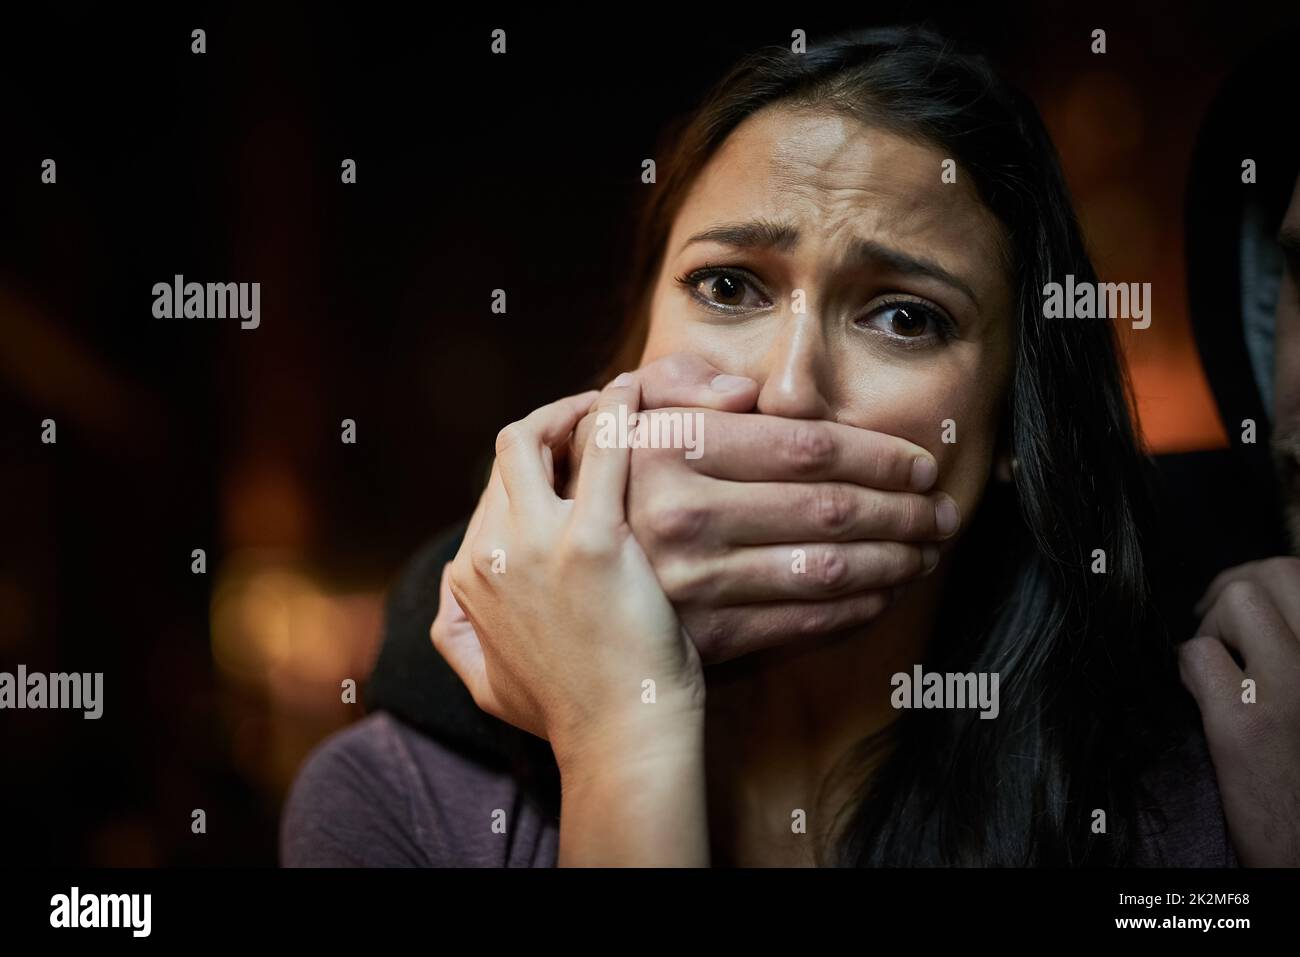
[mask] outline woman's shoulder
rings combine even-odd
[[[1202,730],[1198,727],[1187,731],[1177,746],[1170,748],[1150,770],[1143,782],[1153,801],[1142,813],[1137,865],[1180,868],[1205,867],[1237,867],[1238,863],[1226,823],[1214,768]]]
[[[472,759],[381,710],[332,735],[315,748],[297,774],[282,814],[280,841],[281,863],[286,866],[371,866],[375,867],[466,866],[554,866],[558,850],[558,824],[531,799],[510,773]]]

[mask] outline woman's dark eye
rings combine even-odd
[[[893,316],[891,323],[892,329],[895,333],[908,337],[920,336],[925,332],[929,318],[922,314],[921,310],[915,307],[899,306],[891,309]]]
[[[769,304],[764,296],[756,287],[756,283],[741,273],[721,270],[700,270],[677,280],[706,306],[719,310],[728,311],[752,308],[761,308]]]
[[[743,304],[745,286],[733,276],[725,275],[720,275],[704,281],[706,287],[714,300],[722,304],[731,305],[738,305]]]
[[[934,310],[917,302],[904,301],[884,304],[867,317],[866,324],[896,339],[923,341],[929,339],[946,339],[948,332],[943,317]]]

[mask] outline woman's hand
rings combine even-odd
[[[492,477],[443,585],[455,599],[444,603],[432,630],[433,641],[485,711],[551,741],[562,776],[561,863],[707,864],[703,758],[704,686],[700,660],[628,526],[624,506],[630,457],[628,448],[602,448],[590,437],[572,501],[555,493],[553,456],[591,405],[596,392],[554,402],[500,432]],[[598,409],[616,414],[620,404],[633,414],[639,407],[639,387],[632,377],[623,375],[599,394]]]

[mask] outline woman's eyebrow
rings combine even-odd
[[[789,251],[798,243],[798,229],[792,225],[769,220],[756,220],[747,222],[719,224],[694,235],[683,244],[682,249],[695,243],[708,242],[748,249],[775,249],[779,251]]]
[[[887,246],[877,241],[854,239],[847,259],[850,267],[878,267],[900,275],[927,277],[943,283],[964,294],[979,309],[980,303],[971,286],[959,277],[930,260],[915,256]],[[691,236],[681,248],[700,242],[711,242],[743,249],[773,249],[788,252],[798,244],[799,230],[792,225],[768,220],[756,220],[747,222],[719,224]]]
[[[850,264],[881,267],[895,274],[930,278],[953,288],[965,295],[979,309],[979,300],[971,286],[962,279],[934,262],[884,245],[878,242],[858,239],[853,242],[849,257]]]

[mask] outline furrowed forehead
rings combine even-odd
[[[850,265],[874,262],[944,274],[974,300],[980,299],[976,274],[993,261],[1004,269],[1010,261],[1004,229],[952,162],[945,180],[945,157],[939,148],[923,140],[900,135],[841,114],[769,107],[749,118],[734,131],[702,173],[679,212],[669,252],[676,255],[694,241],[790,253],[814,246]]]

